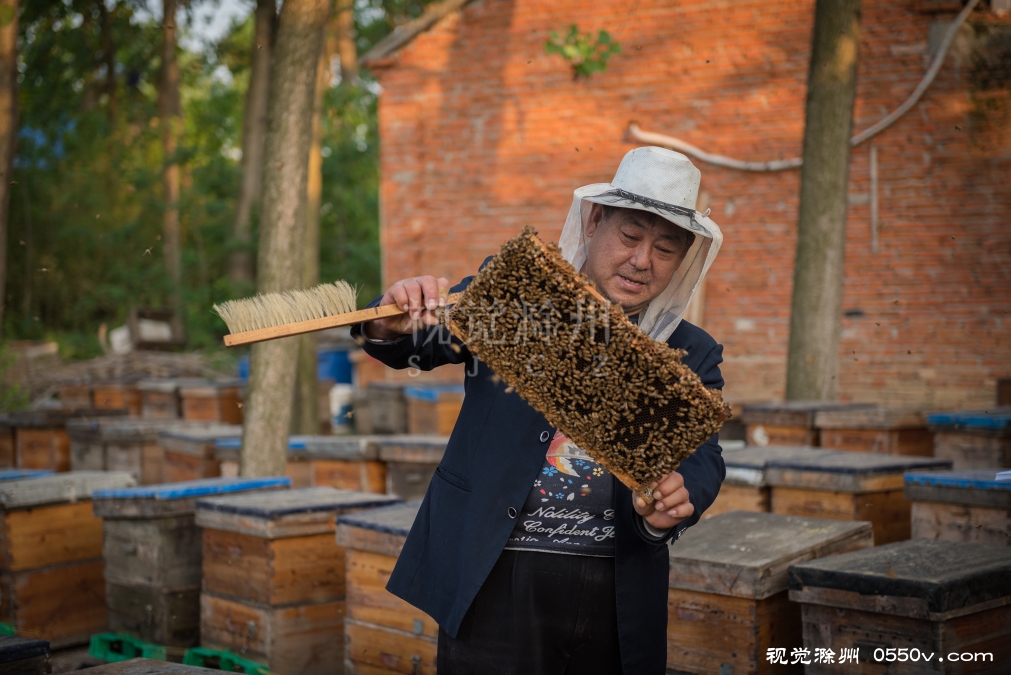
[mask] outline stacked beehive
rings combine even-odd
[[[263,495],[244,495],[201,499],[197,504],[197,524],[203,528],[203,591],[201,595],[201,643],[206,647],[225,648],[266,664],[271,671],[284,675],[310,675],[336,672],[344,660],[343,627],[345,611],[345,551],[334,538],[337,515],[390,504],[398,500],[389,496],[314,487]]]
[[[164,481],[175,482],[217,477],[222,476],[220,463],[215,454],[215,443],[220,439],[241,437],[242,427],[237,425],[211,424],[198,424],[174,429],[161,430],[158,435],[158,443],[164,453]]]
[[[199,634],[199,598],[201,579],[201,535],[195,520],[195,502],[198,498],[216,494],[280,489],[290,486],[289,478],[281,477],[247,479],[221,478],[171,484],[96,491],[94,495],[94,514],[101,519],[104,537],[104,592],[108,609],[108,625],[110,630],[168,647],[183,648],[196,645]]]
[[[66,428],[70,443],[71,466],[72,470],[94,470],[127,471],[141,484],[156,484],[164,481],[164,452],[157,442],[159,431],[176,428],[182,423],[177,420],[166,419],[110,418],[87,418],[72,419],[67,422]]]
[[[54,648],[87,642],[91,634],[106,629],[105,590],[103,579],[102,522],[92,514],[91,494],[100,489],[129,487],[136,483],[128,473],[88,472],[71,472],[0,482],[0,621],[11,624],[18,634],[47,639]]]

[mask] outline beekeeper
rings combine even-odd
[[[353,327],[366,352],[392,368],[433,369],[444,364],[468,364],[463,408],[387,588],[434,618],[440,626],[437,663],[440,675],[512,673],[518,675],[557,674],[662,675],[666,669],[668,542],[677,539],[715,500],[726,471],[715,435],[652,489],[656,502],[647,506],[527,404],[439,323],[435,312],[449,293],[464,290],[473,276],[451,288],[447,279],[424,276],[398,281],[370,305],[396,304],[410,313]],[[626,153],[612,182],[577,188],[559,243],[564,256],[651,338],[687,352],[683,360],[708,388],[722,389],[722,347],[703,330],[682,320],[687,307],[723,242],[720,230],[706,215],[695,210],[701,173],[683,154],[645,146]]]

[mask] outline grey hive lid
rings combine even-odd
[[[1011,596],[1011,547],[997,546],[973,543],[926,540],[908,540],[795,565],[789,570],[789,585],[791,590],[801,591],[806,587],[835,589],[852,592],[865,596],[885,596],[889,598],[911,598],[923,601],[930,613],[944,613]]]
[[[160,431],[177,427],[186,423],[179,420],[124,417],[113,417],[111,418],[81,418],[69,420],[66,427],[68,434],[71,438],[92,439],[105,442],[126,441],[156,441]]]
[[[722,454],[726,467],[726,482],[731,484],[761,486],[765,486],[765,470],[770,462],[776,460],[814,457],[829,451],[820,448],[809,446],[746,446],[738,449],[724,449]]]
[[[201,443],[213,442],[217,439],[231,437],[241,437],[242,425],[216,424],[191,424],[167,428],[159,431],[158,437],[186,442]]]
[[[766,481],[770,486],[843,491],[871,491],[902,488],[902,477],[904,472],[915,469],[924,470],[942,470],[951,468],[951,461],[923,457],[880,454],[876,453],[825,450],[821,454],[772,460],[766,466]]]
[[[348,435],[331,435],[329,436],[303,436],[304,447],[308,456],[313,459],[355,460],[364,459],[378,459],[378,442],[382,438],[378,436]]]
[[[136,481],[129,472],[73,471],[34,478],[0,483],[0,510],[34,507],[49,504],[73,502],[91,499],[93,493],[105,489],[129,488],[136,485]]]
[[[768,597],[787,589],[787,569],[789,565],[833,553],[872,546],[873,538],[871,523],[843,521],[740,511],[733,511],[699,522],[669,547],[670,559],[669,585],[674,588],[756,599]]]
[[[197,512],[207,511],[272,519],[293,515],[323,512],[336,513],[346,510],[372,508],[394,504],[402,500],[392,495],[366,493],[349,490],[340,490],[329,487],[311,487],[263,493],[251,493],[203,498],[196,502]]]
[[[352,514],[340,515],[337,521],[340,525],[405,537],[409,534],[421,505],[421,501],[415,501]]]
[[[262,493],[205,498],[197,501],[196,524],[207,529],[230,531],[265,538],[277,538],[309,535],[334,532],[338,514],[391,505],[400,502],[398,497],[323,487],[312,487],[272,493]]]
[[[784,401],[743,405],[741,419],[746,424],[767,424],[813,428],[816,414],[821,411],[847,410],[878,407],[874,404],[848,403],[817,401]]]
[[[47,656],[50,652],[50,642],[43,640],[17,637],[8,635],[0,635],[0,663],[8,663],[25,660],[40,656]]]

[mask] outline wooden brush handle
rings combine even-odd
[[[260,342],[338,327],[352,325],[407,314],[395,304],[389,304],[322,318],[287,324],[231,334],[224,337],[224,344],[229,347]],[[447,305],[455,304],[463,293],[455,293],[448,296]]]

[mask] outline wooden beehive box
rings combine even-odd
[[[917,411],[883,408],[857,408],[853,409],[825,410],[816,412],[814,422],[819,432],[820,446],[840,450],[875,452],[883,454],[925,456],[933,456],[933,434],[927,426],[926,416]]]
[[[228,438],[241,438],[242,427],[237,425],[208,424],[204,425],[193,424],[183,427],[159,431],[158,442],[164,453],[164,482],[176,482],[218,477],[222,475],[220,463],[215,454],[217,440]]]
[[[876,407],[872,404],[858,404],[815,401],[788,401],[774,403],[746,404],[742,409],[741,418],[745,426],[746,441],[748,445],[819,446],[819,434],[815,424],[815,414],[821,411],[863,409]]]
[[[133,416],[140,416],[142,411],[142,398],[135,379],[128,379],[124,380],[112,380],[94,383],[91,389],[94,408],[101,410],[122,410]]]
[[[448,436],[403,435],[405,436],[376,436],[374,441],[379,459],[386,464],[386,493],[398,496],[405,500],[417,500],[424,497],[435,471],[442,459],[449,440]]]
[[[823,455],[769,461],[766,471],[767,481],[771,487],[771,509],[773,513],[845,520],[870,521],[873,526],[875,543],[880,545],[910,538],[911,503],[903,495],[903,473],[910,470],[950,470],[950,462],[938,459],[884,455],[874,453],[825,450]]]
[[[196,646],[199,635],[199,598],[201,579],[201,535],[195,520],[195,500],[205,496],[287,488],[291,483],[286,477],[241,479],[222,478],[130,488],[96,491],[93,498],[94,515],[102,519],[105,593],[109,630],[161,645],[176,647]]]
[[[1011,546],[1011,481],[996,481],[997,468],[969,470],[922,473],[912,472],[904,474],[905,496],[912,502],[911,519],[911,538],[916,539],[930,539],[981,543],[1002,546]]]
[[[71,469],[76,470],[95,470],[126,471],[132,474],[140,484],[155,484],[164,482],[164,452],[158,443],[158,432],[182,425],[182,421],[114,417],[110,418],[78,418],[67,421],[67,430],[71,446]]]
[[[463,385],[427,385],[406,387],[403,392],[407,403],[408,425],[408,433],[414,435],[438,435],[447,436],[451,434],[462,407],[464,392]]]
[[[71,409],[87,409],[93,407],[92,390],[90,383],[79,381],[62,382],[59,386],[59,398],[61,407]]]
[[[0,468],[10,468],[15,466],[15,450],[16,428],[9,422],[9,413],[0,413]]]
[[[192,378],[154,378],[141,380],[137,384],[137,389],[141,392],[142,402],[142,417],[156,419],[182,419],[182,410],[180,392],[180,387],[190,384],[200,385],[205,381]]]
[[[0,457],[5,465],[25,469],[45,469],[59,472],[71,470],[69,438],[65,427],[69,419],[83,416],[90,417],[123,415],[122,411],[96,410],[42,409],[7,413],[1,423],[11,432],[9,436],[0,433]],[[2,440],[5,436],[10,442]]]
[[[102,522],[92,514],[91,494],[98,489],[133,486],[136,481],[127,473],[71,472],[0,483],[0,622],[11,624],[17,633],[46,639],[56,648],[87,642],[91,634],[105,629],[106,623],[102,561]]]
[[[766,468],[772,460],[800,458],[809,458],[827,452],[820,448],[808,446],[746,446],[739,449],[724,449],[722,453],[726,468],[726,474],[716,500],[703,515],[703,520],[726,512],[737,510],[755,512],[771,512],[771,490],[766,479]]]
[[[800,647],[801,622],[799,608],[788,601],[787,570],[790,564],[874,546],[870,524],[737,511],[729,512],[697,524],[670,546],[670,569],[668,599],[668,671],[720,675],[730,672],[739,675],[772,672],[803,672],[803,667],[778,668],[766,660],[767,649]]]
[[[203,591],[201,597],[201,643],[206,647],[231,650],[266,664],[271,671],[283,675],[332,674],[344,661],[342,632],[345,612],[345,551],[335,540],[336,519],[340,514],[388,505],[399,500],[393,497],[314,486],[272,494],[217,497],[198,501],[196,523],[203,528]]]
[[[1011,660],[1011,548],[969,543],[916,539],[794,565],[789,570],[790,599],[801,605],[805,649],[832,649],[837,656],[844,649],[858,649],[859,666],[813,663],[804,667],[806,675],[827,675],[841,672],[866,673],[901,673],[911,675],[1004,674]],[[904,649],[909,656],[901,663],[887,663],[888,650]],[[949,654],[990,654],[989,658],[965,661],[949,658]]]
[[[310,463],[312,485],[380,494],[385,493],[387,485],[387,468],[385,463],[379,460],[378,437],[372,436],[308,436],[304,438],[305,453]]]
[[[420,506],[415,502],[339,517],[337,531],[337,542],[346,549],[346,566],[345,673],[374,674],[403,673],[435,674],[438,626],[432,618],[386,590],[386,586]]]
[[[312,487],[312,467],[306,452],[305,443],[306,436],[290,436],[288,442],[286,468],[285,475],[292,479],[292,488]],[[220,467],[221,476],[237,476],[242,445],[241,437],[216,438],[214,456]]]
[[[408,432],[408,422],[407,403],[404,393],[405,384],[379,381],[369,383],[364,390],[364,397],[355,399],[354,420],[358,434],[404,434]],[[359,412],[363,407],[364,419],[358,420]]]
[[[952,460],[954,470],[971,469],[987,469],[995,467],[1011,468],[1011,408],[1004,407],[981,411],[967,411],[948,413],[935,413],[928,415],[928,422],[934,434],[934,457]]]
[[[239,380],[215,381],[207,380],[202,382],[189,382],[179,387],[182,417],[188,421],[211,422],[240,425],[243,421],[242,404],[242,391],[243,383]]]
[[[48,642],[43,640],[5,635],[0,635],[0,671],[8,675],[47,675],[51,674],[50,647]]]

